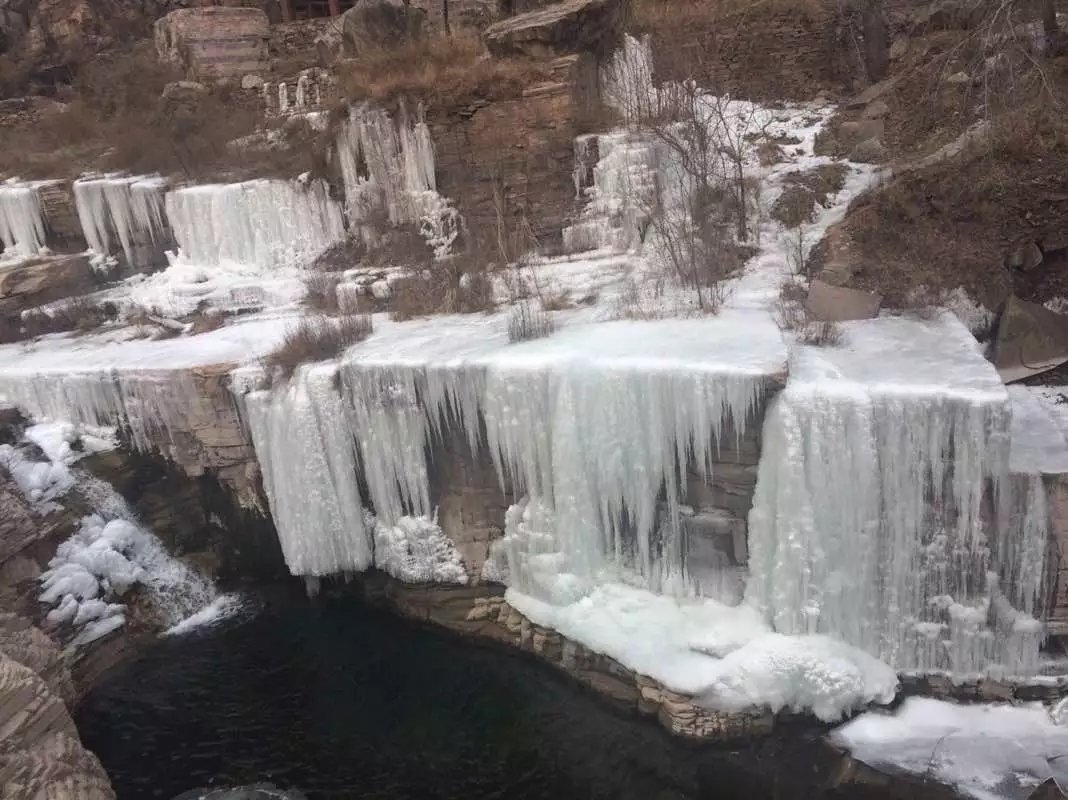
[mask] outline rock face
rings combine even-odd
[[[1036,303],[1030,303],[1012,296],[1007,303],[1000,320],[994,347],[993,362],[1004,381],[1011,382],[1047,371],[1068,361],[1068,316],[1057,314]]]
[[[30,23],[26,38],[26,49],[35,57],[42,57],[57,63],[63,63],[88,50],[92,51],[105,30],[99,13],[101,3],[94,3],[89,0],[39,0],[30,16]]]
[[[426,16],[425,12],[400,0],[360,0],[357,4],[342,16],[343,53],[350,57],[357,57],[371,48],[394,48],[421,37]]]
[[[62,299],[89,290],[93,284],[93,277],[88,258],[84,255],[63,256],[39,258],[0,269],[0,317],[9,317],[25,309]]]
[[[612,41],[622,15],[622,3],[617,0],[569,0],[498,22],[488,27],[483,34],[486,45],[492,54],[499,56],[522,55],[538,58],[559,54],[600,50],[605,43]]]
[[[247,74],[266,72],[269,67],[268,44],[270,33],[268,18],[261,8],[207,7],[174,11],[156,22],[155,37],[157,51],[161,59],[170,61],[183,69],[188,77],[195,80],[219,78],[239,78]]]
[[[875,318],[878,314],[882,300],[880,295],[850,288],[831,285],[817,279],[812,279],[805,307],[815,319],[835,322]]]
[[[0,614],[0,782],[5,800],[37,800],[41,798],[60,800],[111,800],[114,796],[109,780],[98,760],[81,745],[76,729],[65,704],[74,698],[70,672],[55,643],[24,619],[11,614]]]

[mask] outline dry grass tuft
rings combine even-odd
[[[515,58],[492,58],[486,52],[481,40],[474,32],[462,31],[449,36],[444,34],[431,35],[399,47],[369,51],[338,66],[342,94],[353,101],[368,100],[390,107],[400,98],[419,100],[432,107],[453,110],[476,98],[497,99],[520,97],[524,88],[550,77],[546,65],[529,59]]]
[[[807,288],[799,281],[787,281],[781,288],[779,298],[773,310],[773,316],[780,329],[794,334],[798,342],[809,345],[833,347],[841,343],[843,334],[840,326],[834,322],[813,319],[805,306],[805,300],[807,296]]]
[[[99,302],[87,297],[78,297],[46,309],[32,309],[25,313],[22,320],[23,338],[35,338],[43,335],[76,331],[81,332],[91,331],[118,317],[118,310],[112,302]]]
[[[307,306],[323,313],[333,314],[337,313],[339,309],[337,291],[339,280],[336,273],[322,272],[309,272],[304,276],[303,281],[306,291],[304,301]]]
[[[270,376],[279,375],[287,381],[301,364],[337,358],[347,348],[367,338],[373,331],[372,318],[368,315],[353,315],[337,318],[321,316],[302,319],[295,327],[288,330],[281,346],[264,359],[264,366]]]

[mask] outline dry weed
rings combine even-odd
[[[532,303],[523,302],[514,307],[509,316],[508,323],[509,342],[514,343],[547,337],[555,331],[555,323],[553,317],[548,313],[536,307]]]
[[[287,330],[282,345],[264,359],[264,366],[270,376],[279,375],[284,379],[289,379],[301,364],[336,358],[347,348],[367,338],[373,331],[372,318],[368,315],[353,315],[339,318],[322,316],[301,319],[296,326]]]

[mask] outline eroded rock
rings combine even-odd
[[[394,48],[422,37],[426,16],[425,12],[400,0],[361,0],[342,16],[342,50],[348,57],[358,57],[369,50],[379,48]],[[329,59],[329,42],[323,42]],[[321,59],[324,52],[320,49]]]
[[[496,22],[484,31],[483,37],[490,52],[498,56],[524,55],[537,58],[566,53],[588,51],[596,52],[613,39],[622,15],[622,3],[618,0],[570,0]]]

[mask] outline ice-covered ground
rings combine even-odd
[[[850,751],[855,758],[879,769],[894,770],[948,784],[965,796],[986,800],[1026,800],[1037,785],[1051,777],[1068,790],[1068,724],[1056,724],[1049,711],[1040,704],[1008,705],[961,705],[925,698],[909,698],[895,713],[869,712],[835,730],[831,740]]]
[[[67,423],[40,423],[25,430],[25,440],[38,446],[48,460],[36,463],[13,445],[0,445],[0,468],[6,469],[40,515],[58,510],[58,499],[77,490],[93,511],[81,520],[77,531],[60,545],[41,578],[40,602],[52,607],[45,618],[48,625],[56,627],[68,625],[76,632],[70,643],[77,648],[96,640],[126,624],[126,606],[120,601],[136,585],[143,586],[168,633],[184,631],[233,612],[240,605],[235,595],[219,595],[207,579],[168,553],[161,542],[138,522],[133,512],[111,486],[76,467],[78,461],[86,455],[115,447],[114,431],[80,427]]]

